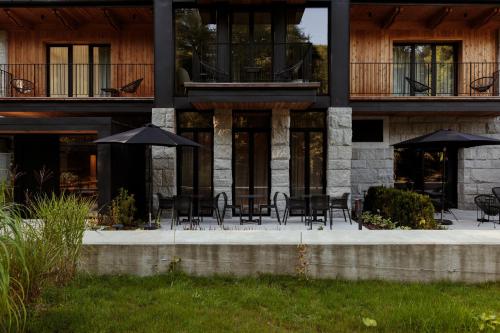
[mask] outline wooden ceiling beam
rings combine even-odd
[[[52,9],[52,10],[54,14],[61,23],[69,30],[77,30],[79,26],[79,24],[75,19],[68,15],[68,13],[63,9]]]
[[[434,15],[430,17],[426,24],[427,28],[430,29],[435,29],[444,22],[444,21],[453,11],[454,10],[450,7],[444,7],[437,11]]]
[[[381,23],[381,27],[384,29],[389,29],[395,22],[397,17],[402,13],[404,9],[401,7],[394,7],[392,11],[383,19]]]
[[[33,28],[33,26],[28,22],[20,17],[16,14],[10,9],[4,9],[5,14],[6,14],[9,19],[16,27],[28,30],[32,30]]]
[[[496,7],[497,8],[492,8],[488,10],[483,12],[480,16],[471,21],[471,27],[474,29],[478,29],[482,27],[492,20],[491,19],[498,15],[500,12],[500,8]]]
[[[111,10],[107,8],[103,8],[102,11],[108,23],[114,30],[118,32],[121,31],[121,24],[117,18]]]

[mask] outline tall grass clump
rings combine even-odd
[[[52,271],[53,279],[56,284],[64,284],[71,280],[74,276],[76,271],[77,263],[81,250],[86,221],[93,205],[93,200],[80,197],[73,195],[63,195],[58,196],[54,195],[50,196],[46,196],[35,199],[31,208],[32,214],[37,220],[37,223],[40,224],[44,241],[50,244],[60,252]]]

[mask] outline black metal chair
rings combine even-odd
[[[229,73],[226,72],[220,69],[206,63],[202,61],[199,62],[200,66],[200,76],[204,76],[203,80],[209,82],[228,82],[230,77]]]
[[[310,198],[309,205],[309,216],[306,220],[306,224],[310,226],[310,229],[312,229],[312,223],[321,223],[327,226],[327,220],[330,209],[330,197],[327,195],[315,195]],[[332,228],[332,223],[330,217],[330,228]],[[318,216],[322,216],[324,219],[318,219]]]
[[[30,94],[35,91],[34,90],[34,83],[28,80],[15,78],[10,81],[11,86],[15,89],[15,91],[21,94]]]
[[[200,208],[199,206],[201,221],[203,221],[203,212],[209,210],[212,215],[213,218],[214,214],[218,225],[222,225],[222,220],[220,215],[219,206],[220,197],[222,196],[222,193],[218,193],[212,200],[205,200],[200,202]]]
[[[475,80],[470,83],[470,88],[475,91],[480,93],[484,93],[491,89],[495,84],[498,80],[499,73],[500,71],[497,71],[493,72],[492,76],[487,76],[479,78]]]
[[[408,77],[405,77],[405,79],[409,84],[412,92],[417,93],[423,93],[427,92],[431,90],[431,87],[428,86],[422,83],[412,79]]]
[[[292,211],[298,211],[301,215],[301,222],[304,222],[306,220],[305,216],[307,211],[306,208],[306,201],[303,199],[299,198],[289,197],[287,194],[283,193],[283,194],[285,198],[286,206],[285,211],[283,217],[283,224],[286,225],[288,218],[290,215]]]
[[[345,222],[347,222],[346,215],[346,210],[347,212],[347,216],[349,217],[349,221],[352,226],[352,221],[349,209],[349,200],[350,194],[348,193],[343,193],[343,195],[339,198],[332,198],[330,202],[330,224],[332,224],[333,214],[332,214],[334,210],[342,210]]]
[[[221,224],[223,224],[225,218],[226,210],[229,209],[237,210],[239,215],[240,223],[241,224],[243,220],[242,213],[242,209],[241,205],[233,204],[229,204],[228,201],[228,197],[226,193],[224,192],[219,193],[221,194],[223,199],[223,204],[224,202],[222,213],[219,212],[221,220]]]
[[[275,73],[274,74],[274,81],[282,81],[287,82],[300,79],[299,78],[299,73],[303,66],[304,62],[304,60],[303,59],[298,62],[290,66]]]
[[[275,192],[274,197],[273,195],[273,200],[271,204],[260,204],[259,207],[259,224],[263,223],[262,222],[262,210],[265,209],[275,209],[276,214],[279,225],[281,222],[277,204],[277,198],[280,192]]]
[[[499,215],[499,224],[500,222],[500,202],[495,195],[482,194],[475,197],[474,201],[478,209],[477,212],[477,219],[479,223],[478,226],[482,223],[490,221],[490,217]],[[496,228],[494,219],[493,221],[494,228]],[[479,211],[481,215],[479,218]]]
[[[156,218],[159,220],[161,217],[161,213],[165,210],[170,210],[171,212],[171,218],[173,221],[174,213],[174,205],[175,197],[166,197],[161,194],[162,193],[157,193],[158,201],[158,209],[156,214]]]
[[[193,219],[192,210],[192,201],[190,197],[184,196],[176,196],[174,200],[174,220],[176,225],[179,225],[184,222],[189,222],[192,229],[194,223],[199,225],[199,220]]]
[[[136,93],[138,89],[143,81],[143,78],[140,78],[125,85],[118,89],[116,88],[101,88],[101,93],[102,91],[103,95],[110,94],[112,98],[113,97],[119,97],[121,93],[125,93],[130,94]]]

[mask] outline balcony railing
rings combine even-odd
[[[193,81],[198,82],[308,82],[313,79],[312,64],[312,45],[308,43],[208,43],[204,45],[195,47],[193,51],[193,60],[192,67]]]
[[[500,63],[379,63],[351,63],[350,74],[350,97],[409,97],[413,96],[422,97],[451,97],[455,96],[480,97],[490,97],[499,96],[499,77]]]
[[[0,98],[21,98],[38,97],[61,98],[75,98],[142,97],[154,97],[154,69],[152,64],[31,64],[2,64],[0,68]]]

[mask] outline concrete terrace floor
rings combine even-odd
[[[261,225],[253,223],[240,225],[238,218],[225,219],[223,228],[217,224],[216,220],[209,217],[205,217],[199,226],[194,225],[193,230],[207,231],[216,230],[250,231],[255,230],[282,231],[306,231],[310,229],[301,222],[300,217],[289,217],[287,225],[279,224],[275,218],[264,217]],[[453,221],[453,225],[443,227],[448,230],[496,230],[500,231],[500,225],[498,222],[498,217],[492,218],[490,222],[481,223],[477,222],[476,211],[460,210],[453,209],[454,215],[447,213],[444,214],[443,218]],[[341,230],[346,231],[350,230],[355,231],[359,230],[357,222],[353,220],[352,224],[345,222],[343,217],[334,217],[333,222],[332,229],[330,230],[329,220],[326,227],[322,224],[318,223],[313,224],[312,230],[333,231]],[[170,218],[164,217],[161,221],[162,230],[171,230]],[[184,223],[173,228],[176,230],[192,230],[189,223]],[[440,220],[440,214],[435,215],[436,220]],[[495,218],[495,223],[492,222]]]

